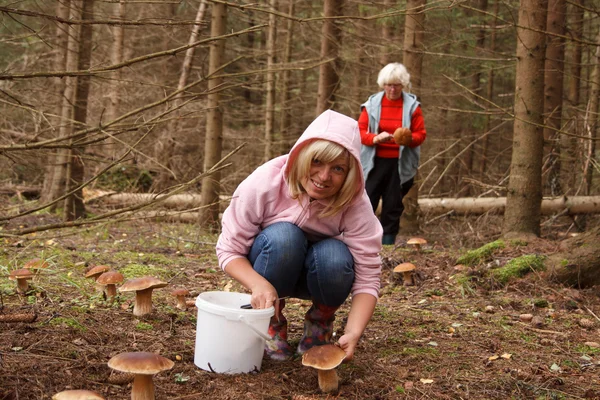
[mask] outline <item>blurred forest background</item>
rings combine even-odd
[[[361,105],[369,95],[380,90],[375,82],[379,70],[389,62],[403,62],[411,72],[412,90],[421,100],[428,136],[424,144],[417,184],[418,198],[507,198],[506,230],[538,233],[541,197],[599,196],[598,118],[600,78],[600,3],[596,0],[379,0],[273,0],[256,2],[209,0],[13,0],[0,3],[0,189],[36,200],[25,207],[21,204],[0,205],[2,221],[47,208],[61,213],[65,221],[111,217],[86,215],[85,204],[93,191],[198,195],[199,202],[187,210],[200,211],[200,222],[216,221],[219,196],[230,196],[238,183],[265,160],[285,153],[317,114],[330,108],[358,119]],[[523,226],[523,212],[532,222]],[[25,234],[28,230],[15,230],[10,234]],[[130,213],[136,206],[120,209]]]

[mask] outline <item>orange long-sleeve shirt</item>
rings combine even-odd
[[[368,116],[366,110],[363,109],[358,121],[362,144],[368,146],[373,146],[373,139],[378,133],[385,132],[393,134],[396,129],[402,126],[403,104],[403,99],[394,100],[390,100],[384,95],[381,103],[381,114],[379,128],[378,132],[369,132],[368,123]],[[412,133],[412,142],[410,147],[416,147],[422,144],[426,137],[426,132],[421,108],[419,105],[412,115],[410,128]],[[399,145],[392,141],[376,144],[376,156],[383,158],[398,158],[399,154]]]

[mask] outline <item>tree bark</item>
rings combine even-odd
[[[279,127],[280,133],[285,140],[282,140],[279,150],[281,154],[286,153],[288,149],[293,143],[291,139],[291,114],[292,108],[290,90],[291,72],[289,69],[285,69],[282,73],[280,83],[281,81],[280,114],[280,125]],[[287,19],[286,24],[286,36],[284,48],[284,53],[282,61],[283,65],[289,65],[292,58],[293,32],[294,23],[292,19]],[[294,15],[295,0],[289,0],[288,15]]]
[[[598,158],[596,154],[596,142],[600,137],[600,127],[598,115],[600,111],[599,105],[600,101],[600,31],[595,39],[597,43],[592,61],[593,65],[590,80],[589,110],[588,114],[586,130],[589,134],[590,139],[588,142],[584,169],[585,179],[585,194],[589,195],[592,192],[594,176],[594,170],[597,170],[597,166],[594,168],[594,162],[598,163]]]
[[[111,78],[107,92],[106,122],[111,122],[117,118],[120,102],[120,95],[121,79],[122,73],[121,69],[118,69],[111,73]],[[121,25],[116,25],[111,28],[112,32],[112,38],[111,61],[113,65],[121,63],[123,59],[124,47],[124,27]],[[120,20],[125,19],[125,0],[121,0],[112,6],[114,7],[113,14],[115,19]],[[108,138],[105,153],[109,158],[114,159],[119,147],[117,143],[113,138]]]
[[[208,170],[221,159],[222,145],[223,115],[220,103],[220,94],[218,89],[224,79],[212,77],[221,67],[225,49],[225,39],[215,41],[210,43],[208,75],[211,77],[208,82],[208,106],[206,128],[204,162],[204,171]],[[202,179],[201,191],[203,208],[200,218],[200,223],[211,229],[217,229],[219,207],[218,202],[220,187],[220,171]],[[226,6],[221,3],[212,3],[211,36],[216,37],[225,34],[227,11]]]
[[[423,10],[428,2],[425,0],[408,0],[406,6],[407,10],[405,26],[403,62],[411,76],[412,91],[419,96],[420,93],[423,56],[422,51],[423,49],[425,14]],[[408,234],[418,232],[420,228],[418,218],[419,211],[418,198],[418,173],[415,177],[415,183],[404,198],[403,201],[405,208],[400,220],[400,231]]]
[[[68,157],[66,187],[66,192],[69,192],[84,182],[84,165],[82,159],[85,148],[79,146],[68,150]],[[75,95],[74,114],[73,120],[80,126],[86,126],[87,118],[88,99],[91,79],[90,75],[77,76],[77,86]],[[80,29],[79,42],[79,58],[77,68],[79,70],[88,70],[91,62],[93,26],[92,24],[83,24]],[[66,198],[64,204],[64,220],[71,221],[85,217],[85,207],[83,201],[83,195],[81,189],[79,189]],[[82,20],[92,21],[94,17],[93,10],[95,0],[85,0],[83,3],[82,16]]]
[[[564,42],[566,15],[566,2],[562,0],[548,0],[547,29],[548,34],[545,64],[544,91],[544,111],[545,123],[543,134],[545,144],[546,166],[547,175],[545,183],[550,195],[555,196],[562,193],[560,178],[560,163],[561,159],[560,136],[557,132],[562,126],[562,112],[564,65]]]
[[[56,23],[55,44],[54,68],[59,71],[66,69],[67,50],[68,42],[68,26],[64,24]],[[50,156],[51,161],[46,165],[41,201],[45,203],[50,201],[50,195],[52,188],[54,172],[58,158],[59,151],[53,151]],[[62,109],[62,99],[65,89],[66,79],[53,78],[54,88],[58,101],[54,107],[53,114],[57,117],[61,115]],[[66,0],[61,2],[57,2],[56,9],[56,13],[57,17],[67,20],[69,16],[69,12],[70,0]],[[58,125],[62,124],[62,120],[58,120]],[[56,132],[55,128],[52,130]]]
[[[48,189],[44,193],[42,200],[44,204],[60,197],[65,191],[67,175],[68,151],[65,149],[58,149],[51,170],[47,171],[48,175],[44,179],[48,181],[44,186]],[[64,137],[69,135],[73,130],[73,104],[75,101],[75,93],[77,82],[77,77],[70,76],[64,78],[64,90],[61,95],[62,101],[60,112],[60,123],[58,133],[58,137]],[[70,25],[66,30],[68,35],[64,69],[68,71],[75,71],[77,67],[79,51],[79,26],[75,25]],[[81,19],[81,0],[71,1],[69,5],[69,18],[76,20]],[[56,209],[56,204],[51,207],[51,211]]]
[[[179,120],[175,117],[180,113],[177,109],[174,114],[175,116],[168,125],[162,136],[157,142],[154,147],[155,157],[159,160],[161,165],[167,166],[167,170],[161,169],[158,174],[153,183],[153,187],[157,190],[163,190],[169,187],[173,182],[173,172],[174,164],[172,160],[175,151],[175,147],[177,140],[176,135],[179,131]],[[195,47],[191,47],[186,50],[177,87],[178,94],[173,97],[172,107],[176,109],[182,104],[182,99],[184,94],[182,91],[187,84],[189,76],[193,63]],[[197,41],[202,27],[201,22],[203,21],[206,8],[206,0],[201,0],[195,19],[195,24],[194,24],[187,43],[190,45]]]
[[[326,110],[333,108],[335,101],[335,92],[339,84],[338,66],[339,62],[339,51],[341,44],[341,30],[333,17],[341,15],[343,4],[343,0],[324,0],[324,17],[328,19],[323,20],[320,57],[322,61],[329,59],[334,59],[320,65],[319,76],[316,112],[316,117]]]
[[[569,43],[567,55],[569,68],[569,77],[567,85],[567,96],[569,105],[567,111],[571,125],[571,131],[580,134],[582,130],[580,113],[578,109],[580,98],[581,64],[582,56],[582,45],[577,41],[582,38],[583,30],[583,0],[573,0],[568,9],[569,19],[568,23],[569,29],[569,36],[573,39],[568,42]],[[570,188],[576,188],[577,175],[575,172],[577,169],[578,140],[571,136],[561,135],[561,147],[563,150],[563,161],[561,164],[561,173],[563,186]]]
[[[548,0],[522,0],[520,5],[517,32],[517,59],[515,93],[513,146],[507,200],[507,208],[504,218],[503,232],[506,237],[526,237],[531,235],[540,236],[540,209],[542,196],[541,174],[543,150],[543,110],[544,86],[543,76],[545,48],[545,34],[547,7]]]
[[[265,124],[265,143],[263,161],[268,161],[274,156],[273,145],[274,139],[274,123],[275,93],[276,75],[273,70],[275,63],[276,22],[275,13],[277,10],[277,0],[269,0],[269,7],[272,11],[269,15],[267,44],[266,42],[267,58],[266,89]]]

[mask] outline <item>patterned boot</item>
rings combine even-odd
[[[293,350],[287,340],[287,320],[283,315],[282,310],[285,305],[285,300],[280,300],[280,306],[273,317],[271,317],[270,324],[268,330],[268,335],[273,338],[273,339],[266,342],[265,349],[265,355],[273,360],[282,361],[290,359],[294,354]]]
[[[312,306],[305,315],[304,332],[297,349],[297,354],[302,355],[313,346],[326,344],[331,342],[333,331],[333,323],[335,319],[335,313],[339,307],[326,306],[313,302]]]

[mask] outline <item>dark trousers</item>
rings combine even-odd
[[[370,172],[366,181],[366,190],[371,202],[372,207],[375,212],[381,197],[382,203],[382,207],[380,221],[383,228],[384,235],[397,235],[399,231],[399,226],[400,218],[404,209],[402,200],[414,183],[414,178],[401,185],[398,170],[398,158],[384,158],[376,157],[374,161],[374,167]]]

